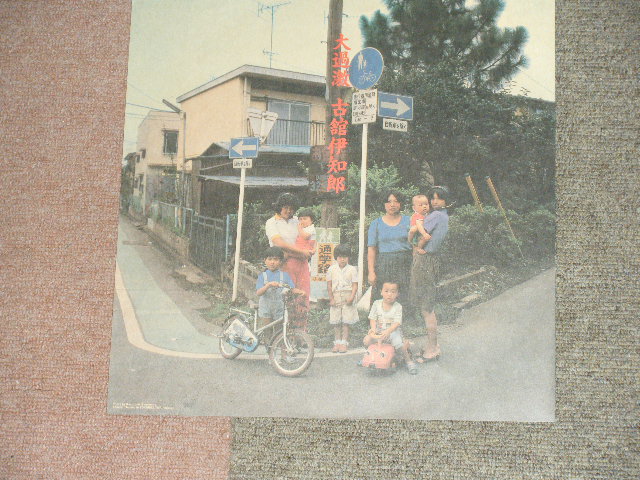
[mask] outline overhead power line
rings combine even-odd
[[[555,94],[555,92],[532,77],[523,70],[519,71],[522,73],[531,80],[546,90],[550,93]]]
[[[128,105],[142,108],[146,108],[150,110],[158,111],[163,112],[174,113],[174,112],[170,110],[166,110],[148,106],[144,105],[136,104],[128,102],[125,103]]]
[[[129,81],[127,81],[127,84],[135,90],[137,91],[149,99],[159,103],[161,103],[161,101],[157,98],[155,98],[150,95],[140,88],[133,84]]]

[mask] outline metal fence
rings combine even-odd
[[[155,221],[161,223],[166,227],[183,236],[190,237],[194,214],[192,209],[179,206],[163,202],[155,202],[151,204],[150,215]]]
[[[223,265],[227,257],[227,223],[225,219],[217,218],[212,218],[193,214],[191,222],[189,250],[190,258],[193,263],[204,270],[210,273],[220,273]]]
[[[266,145],[308,146],[319,145],[324,144],[325,138],[325,122],[288,120],[282,119],[278,119],[273,126],[265,142]],[[252,131],[249,120],[247,119],[248,131]]]
[[[167,229],[189,239],[189,259],[200,268],[211,274],[221,274],[223,264],[233,258],[235,250],[237,215],[231,214],[221,218],[215,218],[198,215],[191,209],[164,202],[155,201],[149,206],[149,216],[157,223],[161,224]],[[244,215],[241,258],[256,265],[262,265],[264,251],[268,245],[264,229],[265,222],[272,214],[249,213]],[[130,200],[133,207],[140,206],[140,200],[131,195]]]
[[[137,213],[139,214],[143,214],[143,208],[142,204],[141,197],[133,195],[132,194],[129,198],[129,204],[132,210]]]

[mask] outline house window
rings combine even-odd
[[[310,145],[310,105],[305,103],[289,102],[278,100],[268,100],[268,110],[278,114],[278,118],[265,143],[272,145]]]
[[[165,130],[164,132],[163,154],[168,155],[173,155],[177,154],[178,144],[178,131],[169,130]]]

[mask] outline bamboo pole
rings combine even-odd
[[[514,233],[509,220],[503,207],[497,192],[491,179],[488,175],[485,178],[486,182],[499,209],[505,220],[510,232],[513,237],[519,252],[521,256],[524,263],[527,264],[523,254],[516,237]]]
[[[483,207],[476,189],[474,184],[469,173],[466,173],[465,176],[466,181],[473,197],[477,209],[482,213],[483,213]]]

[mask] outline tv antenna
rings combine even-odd
[[[273,50],[273,36],[274,30],[275,10],[283,6],[290,4],[292,2],[285,2],[280,4],[268,5],[259,3],[258,16],[265,10],[271,10],[271,33],[270,50],[263,50],[264,54],[269,56],[269,68],[273,67],[272,66],[272,57],[277,54]]]

